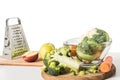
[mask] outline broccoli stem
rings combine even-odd
[[[67,67],[68,67],[73,71],[75,71],[76,75],[78,73],[80,65],[80,61],[72,59],[72,58],[64,56],[61,56],[57,54],[52,55],[53,59],[51,60],[55,60]]]

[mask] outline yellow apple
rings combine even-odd
[[[43,44],[40,48],[39,53],[39,57],[40,59],[44,59],[46,53],[48,53],[53,50],[55,49],[55,48],[54,44],[50,43],[47,43]]]

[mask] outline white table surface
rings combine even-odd
[[[0,65],[0,80],[44,80],[41,76],[41,74],[40,67],[35,67],[21,66],[4,66]],[[113,58],[113,63],[115,64],[117,71],[116,69],[116,74],[112,77],[106,80],[120,80],[120,53],[110,53],[107,55],[111,55]]]

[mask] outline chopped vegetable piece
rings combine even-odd
[[[112,64],[112,57],[111,56],[107,56],[103,63],[101,63],[100,68],[101,72],[109,72],[111,70]]]
[[[85,71],[81,71],[80,70],[79,75],[81,75],[81,76],[86,74],[86,72]]]
[[[70,46],[71,52],[71,56],[76,56],[76,50],[77,46],[76,45],[72,45]]]

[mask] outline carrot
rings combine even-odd
[[[72,45],[70,46],[71,52],[71,56],[76,56],[76,50],[77,46],[76,45]]]
[[[109,72],[111,70],[112,64],[112,57],[111,56],[107,56],[104,61],[100,64],[100,68],[101,72]]]

